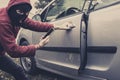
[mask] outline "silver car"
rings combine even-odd
[[[31,74],[36,74],[38,68],[57,74],[72,78],[72,79],[81,80],[120,80],[120,52],[119,54],[120,48],[120,16],[120,0],[52,0],[40,13],[33,16],[33,19],[36,20],[45,22],[49,22],[58,25],[64,24],[62,23],[66,22],[70,22],[76,26],[70,30],[57,30],[53,31],[50,35],[50,42],[45,46],[39,50],[36,51],[36,53],[35,57],[24,57],[20,58],[21,64],[26,72],[30,73]],[[21,29],[20,33],[18,37],[17,42],[19,45],[24,45],[35,44],[39,42],[40,35],[41,36],[47,34],[44,32],[35,32],[24,29]]]

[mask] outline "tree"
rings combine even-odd
[[[39,0],[35,2],[34,6],[36,9],[43,8],[52,0]]]

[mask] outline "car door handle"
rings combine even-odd
[[[56,28],[57,26],[57,30],[70,30],[76,27],[75,24],[74,24],[71,22],[65,22],[67,23],[63,23],[63,24],[58,26],[57,24]]]
[[[71,23],[72,24],[68,24],[66,25],[67,29],[65,30],[70,30],[76,27],[75,24]]]

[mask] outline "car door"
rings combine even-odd
[[[96,77],[97,77],[109,80],[119,80],[120,78],[120,76],[118,75],[120,72],[120,68],[119,70],[120,64],[120,56],[119,52],[120,48],[120,36],[119,38],[120,33],[119,29],[120,25],[120,0],[97,0],[100,1],[95,7],[94,10],[92,10],[89,14],[87,36],[87,45],[88,43],[87,50],[87,63],[85,71],[84,70],[85,74],[87,74]]]
[[[83,40],[81,41],[81,35],[85,35],[81,33],[82,28],[83,27],[81,26],[85,27],[85,24],[83,18],[83,14],[85,14],[81,11],[84,0],[76,0],[76,2],[75,4],[73,0],[60,0],[60,3],[59,3],[49,11],[46,17],[46,20],[44,20],[59,26],[65,23],[65,22],[69,22],[76,26],[70,30],[55,30],[50,36],[50,41],[45,47],[41,49],[36,52],[37,53],[35,57],[37,64],[38,67],[43,68],[49,71],[50,71],[64,75],[64,74],[77,75],[81,64],[80,51],[81,47],[81,43],[82,41],[83,42],[85,38],[82,38]],[[33,43],[36,43],[39,38],[38,36],[40,36],[46,33],[37,34],[39,33],[33,33],[33,39],[34,39]],[[83,32],[84,30],[86,28],[83,28]],[[81,24],[82,22],[82,25]]]

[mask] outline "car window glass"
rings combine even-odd
[[[46,19],[47,21],[53,20],[54,19],[62,18],[62,17],[68,16],[68,15],[65,15],[67,11],[69,11],[68,13],[70,13],[71,12],[71,14],[74,14],[75,12],[79,12],[82,8],[84,0],[58,0],[58,2],[57,3],[56,2],[54,7],[52,9],[49,10],[48,14],[47,14],[47,18]],[[71,11],[70,10],[71,10]],[[70,15],[70,14],[69,15]]]
[[[120,1],[120,0],[93,0],[93,3],[91,4],[96,5],[94,9],[95,10],[103,7],[108,6],[117,2]]]

